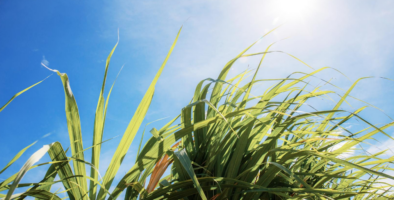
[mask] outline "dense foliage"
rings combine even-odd
[[[22,199],[29,195],[40,199],[61,199],[57,194],[65,191],[70,199],[117,199],[124,193],[124,199],[261,199],[361,199],[394,198],[390,190],[392,186],[382,180],[394,178],[385,172],[392,170],[389,165],[394,158],[384,159],[379,157],[385,151],[372,155],[362,153],[355,155],[346,153],[353,150],[357,145],[379,133],[391,138],[384,130],[392,126],[394,122],[381,126],[375,126],[358,115],[368,106],[362,107],[353,112],[339,110],[358,80],[341,96],[331,110],[316,110],[307,103],[313,99],[336,94],[334,91],[323,90],[319,86],[307,91],[308,81],[327,68],[322,68],[309,73],[294,73],[283,79],[267,80],[257,80],[256,76],[265,57],[269,52],[270,45],[264,52],[245,54],[253,44],[227,63],[217,79],[207,79],[200,82],[197,86],[191,103],[183,108],[180,114],[161,128],[151,130],[152,137],[148,140],[138,153],[136,162],[118,183],[113,191],[107,191],[113,184],[114,178],[143,120],[151,102],[157,81],[177,41],[179,33],[170,51],[138,107],[126,130],[103,178],[99,178],[98,170],[107,104],[112,88],[104,100],[104,90],[109,63],[116,45],[107,59],[104,78],[95,116],[93,145],[83,144],[77,105],[71,90],[67,75],[54,70],[61,78],[65,92],[66,112],[72,156],[68,158],[61,144],[57,142],[43,147],[28,160],[20,172],[0,183],[0,191],[8,191],[7,195],[1,194],[6,199]],[[23,176],[47,151],[52,161],[46,175],[40,183],[19,183]],[[227,79],[227,74],[237,59],[251,56],[260,56],[261,60],[251,79],[247,81],[247,75],[252,73],[247,71],[233,78]],[[251,93],[252,88],[256,83],[277,81],[263,93],[256,96]],[[348,130],[342,125],[353,119],[358,119],[370,127]],[[61,182],[66,190],[53,192],[50,187],[57,182]],[[92,156],[90,161],[84,158],[84,146],[91,146]],[[0,174],[26,151],[27,146],[2,170]],[[14,188],[27,187],[26,192],[13,195]],[[14,98],[31,87],[13,97],[0,111],[6,107]],[[86,172],[85,167],[91,167],[90,176]],[[56,176],[60,177],[59,181],[54,181]]]

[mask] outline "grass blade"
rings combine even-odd
[[[14,180],[5,198],[5,200],[10,200],[12,195],[14,191],[17,187],[19,183],[23,177],[34,163],[38,162],[47,152],[50,148],[50,145],[44,145],[42,148],[37,151],[27,160],[18,173],[18,174]]]
[[[0,112],[6,107],[17,97],[28,90],[39,84],[48,78],[49,76],[44,79],[36,83],[21,91],[17,93],[4,105],[0,108]]]
[[[174,42],[170,49],[168,54],[159,70],[140,103],[125,132],[116,150],[104,177],[103,184],[106,188],[110,188],[110,187],[117,172],[138,130],[147,112],[151,102],[155,90],[155,86],[175,46],[182,28],[181,28],[178,33]],[[98,199],[105,199],[105,193],[101,188],[98,195]]]
[[[202,200],[207,200],[207,198],[204,193],[203,189],[202,189],[200,184],[195,174],[190,160],[185,150],[184,149],[178,152],[174,152],[174,153],[179,160],[182,165],[190,177],[193,181],[195,188],[197,189],[200,196]]]
[[[83,146],[81,129],[80,120],[78,108],[75,98],[72,92],[71,88],[67,74],[58,72],[60,71],[55,70],[61,79],[63,86],[65,94],[65,108],[68,128],[72,157],[76,159],[85,160],[83,150],[84,150]],[[81,187],[83,191],[87,191],[87,181],[82,176],[86,176],[86,172],[85,165],[80,162],[73,162],[74,169],[75,175],[81,175],[77,179],[77,184]],[[85,200],[88,198],[87,195],[83,195]]]
[[[26,147],[16,154],[12,160],[0,171],[0,175],[2,173],[9,167],[18,159],[19,159],[20,155],[21,157],[23,153],[29,148],[37,142],[37,141],[33,143]]]
[[[107,58],[106,63],[104,77],[102,85],[96,110],[95,117],[94,126],[93,139],[93,143],[91,163],[98,169],[99,167],[99,163],[101,150],[101,146],[100,144],[102,141],[105,122],[105,118],[106,110],[107,106],[104,105],[105,101],[104,96],[105,85],[106,81],[108,68],[110,63],[110,60],[119,42],[119,37],[118,41],[115,45]],[[90,181],[89,196],[90,200],[95,200],[96,198],[97,188],[96,184],[92,181]],[[95,169],[91,169],[90,177],[97,181],[98,181],[98,175]],[[111,92],[113,87],[112,86],[107,98],[107,103]]]

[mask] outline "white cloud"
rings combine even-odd
[[[356,147],[354,146],[352,147],[343,153],[339,154],[337,157],[337,158],[344,159],[354,156],[355,154]],[[339,149],[345,145],[349,141],[342,141],[344,142],[340,142],[329,149],[330,152],[333,152]],[[334,131],[333,134],[344,135],[345,132],[344,129],[340,128],[336,130],[338,131]],[[333,136],[329,138],[337,139],[341,139],[340,138],[339,136]],[[344,128],[349,129],[353,126],[350,125]]]
[[[350,149],[345,152],[338,155],[337,158],[344,159],[348,158],[355,155],[355,149],[356,149],[355,147],[351,147]],[[331,148],[330,149],[331,152],[335,151],[339,149],[348,142],[341,142],[335,145]]]
[[[376,193],[380,194],[386,192],[385,194],[388,195],[393,195],[394,193],[392,190],[390,190],[387,192],[388,189],[390,189],[390,187],[394,187],[394,180],[392,179],[386,178],[382,178],[382,177],[377,181],[380,183],[376,183],[375,186],[376,187],[381,187],[379,191]],[[394,171],[387,171],[387,169],[384,173],[391,176],[394,176]]]
[[[388,139],[383,142],[379,142],[375,144],[370,146],[367,150],[370,154],[375,154],[384,150],[388,150],[381,156],[390,157],[394,156],[394,140],[387,138]]]
[[[130,1],[122,0],[109,6],[105,22],[113,27],[102,31],[103,36],[116,38],[114,30],[119,27],[123,43],[134,41],[146,41],[139,50],[150,55],[152,62],[158,57],[163,58],[169,47],[179,27],[183,24],[184,26],[176,47],[158,83],[155,98],[160,99],[159,108],[167,109],[170,98],[172,106],[177,108],[185,106],[192,95],[195,85],[201,80],[208,77],[216,78],[225,63],[235,56],[265,33],[280,24],[284,23],[286,19],[279,12],[275,13],[270,5],[275,1],[252,1],[248,2],[228,1],[224,2],[216,1],[175,1],[170,4],[150,1]],[[268,44],[291,36],[291,38],[274,45],[271,50],[282,50],[298,57],[316,69],[325,66],[335,67],[347,75],[353,80],[360,77],[372,75],[383,76],[391,66],[387,64],[390,50],[394,41],[391,37],[391,21],[387,19],[394,14],[388,9],[391,3],[387,2],[376,3],[376,11],[372,11],[366,3],[360,6],[358,1],[320,1],[313,5],[303,17],[295,17],[263,40],[248,52],[264,51]],[[274,53],[267,55],[257,78],[273,78],[284,77],[295,71],[311,72],[310,68],[283,54]],[[231,77],[243,71],[249,64],[251,68],[256,68],[258,63],[254,58],[240,60],[235,64],[227,77]],[[376,90],[378,82],[367,85],[365,89],[371,91],[367,97],[363,91],[354,91],[359,95],[368,98],[372,96],[379,96],[380,89]],[[151,79],[145,77],[138,79],[139,85],[149,85]],[[330,78],[339,76],[336,72],[328,70],[323,73]],[[354,10],[352,4],[358,4],[360,9]],[[140,87],[143,93],[146,87]],[[153,65],[160,65],[161,60]],[[153,69],[150,73],[155,74]]]

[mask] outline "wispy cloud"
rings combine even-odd
[[[45,66],[49,66],[49,62],[45,57],[44,55],[41,61],[41,64],[42,62]]]
[[[41,137],[44,138],[45,138],[51,135],[53,133],[49,132],[51,133],[48,133]]]
[[[387,140],[384,140],[384,142],[379,142],[375,144],[370,146],[367,150],[367,152],[371,154],[375,154],[382,151],[386,150],[386,152],[382,155],[385,156],[390,157],[394,156],[394,140],[388,138]]]
[[[387,64],[389,49],[394,49],[387,44],[392,44],[389,16],[394,17],[394,13],[388,9],[389,2],[376,4],[376,11],[372,11],[366,3],[357,10],[351,9],[353,3],[358,5],[357,1],[344,2],[340,1],[320,1],[309,8],[308,15],[301,17],[293,17],[289,20],[282,16],[281,12],[276,12],[271,5],[276,1],[264,1],[249,3],[233,1],[228,2],[196,1],[188,2],[176,1],[171,4],[148,1],[141,2],[121,0],[109,7],[111,17],[107,17],[106,22],[112,25],[114,29],[109,29],[102,34],[113,32],[111,37],[115,37],[115,29],[120,26],[121,35],[126,38],[122,41],[146,41],[132,44],[141,46],[138,51],[149,52],[150,58],[157,58],[166,53],[180,25],[184,25],[179,41],[160,79],[155,96],[161,99],[159,107],[164,108],[170,103],[164,99],[171,99],[171,104],[178,107],[184,106],[191,96],[195,85],[204,78],[216,78],[225,63],[231,59],[265,33],[280,24],[287,23],[267,37],[260,43],[251,49],[250,52],[264,51],[268,44],[291,36],[291,38],[274,45],[271,50],[282,50],[296,56],[317,69],[324,66],[335,67],[350,77],[354,80],[360,77],[372,75],[381,76],[392,66]],[[303,64],[283,54],[268,54],[257,78],[273,78],[284,77],[295,71],[311,72]],[[253,58],[241,60],[234,65],[228,76],[231,77],[242,72],[249,64],[252,69],[259,63]],[[380,88],[375,83],[368,86],[367,90],[377,94],[364,97],[376,96],[383,91],[371,88]],[[137,77],[138,85],[148,85],[151,80]],[[329,78],[340,76],[332,71],[323,73]],[[178,91],[183,91],[181,96]],[[366,93],[361,91],[361,96]]]

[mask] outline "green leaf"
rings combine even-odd
[[[25,163],[19,171],[13,182],[13,183],[9,189],[5,198],[5,200],[10,200],[12,195],[14,191],[17,187],[19,183],[27,172],[33,165],[35,163],[39,161],[47,152],[50,148],[51,145],[44,145],[44,146],[33,154]]]
[[[78,183],[69,164],[69,160],[66,155],[65,151],[63,150],[62,145],[58,142],[54,142],[56,143],[53,143],[48,153],[51,159],[57,163],[53,164],[59,176],[62,181],[64,187],[67,191],[68,195],[71,200],[83,199],[83,193],[82,189]],[[73,162],[76,163],[78,162]]]
[[[72,92],[69,80],[67,74],[58,72],[56,69],[57,74],[58,74],[62,81],[65,94],[65,108],[70,142],[72,157],[77,159],[84,160],[83,145],[79,113],[77,104],[74,96]],[[86,176],[86,172],[85,165],[79,162],[73,162],[74,170],[75,175]],[[87,180],[81,177],[77,177],[77,183],[81,188],[82,192],[87,192]],[[84,199],[88,199],[87,195],[83,194]]]
[[[109,189],[117,172],[138,130],[147,112],[151,102],[155,90],[155,86],[174,48],[179,36],[180,32],[182,28],[181,28],[178,33],[176,38],[168,54],[159,70],[140,103],[129,124],[116,150],[105,175],[103,179],[103,184]],[[97,199],[105,199],[105,195],[104,190],[100,189]]]
[[[38,141],[34,142],[23,149],[17,153],[14,157],[0,172],[0,174],[2,173],[9,167],[17,160],[18,160],[20,156],[22,156],[23,153],[29,148],[37,142]]]
[[[49,76],[44,79],[36,83],[21,91],[17,93],[4,105],[0,108],[0,112],[6,108],[4,107],[6,107],[17,97],[28,90],[39,84],[48,78]]]
[[[101,145],[100,145],[102,141],[106,115],[107,105],[103,106],[105,101],[104,96],[105,85],[106,81],[108,68],[110,63],[110,60],[119,42],[119,37],[118,41],[112,50],[107,58],[106,63],[103,82],[102,85],[96,110],[95,116],[93,136],[93,143],[91,163],[98,169],[99,168],[99,164],[101,149]],[[90,182],[89,197],[92,200],[96,200],[97,187],[92,181]],[[91,176],[94,180],[98,181],[98,174],[95,169],[91,169]],[[114,84],[113,84],[107,97],[107,104]]]
[[[193,181],[195,188],[197,189],[200,196],[202,200],[207,200],[207,198],[204,193],[203,189],[202,189],[200,184],[195,174],[190,160],[185,150],[184,149],[178,152],[174,152],[174,155],[175,153],[177,160],[178,158],[180,162],[190,177]]]

